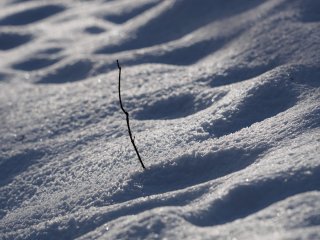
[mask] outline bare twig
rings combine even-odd
[[[129,121],[129,114],[124,108],[122,103],[121,94],[121,89],[120,85],[121,79],[121,67],[118,60],[117,59],[117,64],[119,71],[119,82],[118,87],[119,97],[119,101],[121,109],[126,116],[126,119],[128,131],[131,142],[134,148],[139,160],[141,164],[143,169],[145,170],[146,169],[143,163],[137,148],[134,141],[135,137],[133,137],[131,131]]]

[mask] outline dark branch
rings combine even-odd
[[[129,122],[129,114],[124,108],[122,103],[121,94],[121,67],[118,60],[117,59],[117,64],[119,71],[119,82],[118,86],[119,98],[120,107],[123,112],[126,116],[126,119],[128,131],[131,142],[134,148],[139,160],[141,164],[143,169],[146,169],[143,163],[137,148],[134,141],[135,138],[132,135]]]

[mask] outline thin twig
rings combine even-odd
[[[117,64],[119,71],[119,82],[118,87],[119,97],[119,101],[121,109],[126,116],[126,119],[128,131],[131,142],[134,148],[139,160],[141,164],[143,169],[145,170],[146,169],[143,163],[137,148],[135,144],[134,139],[136,137],[133,137],[131,131],[129,121],[129,114],[124,108],[122,103],[121,94],[121,89],[120,85],[121,79],[121,67],[118,60],[117,59]]]

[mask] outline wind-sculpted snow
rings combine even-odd
[[[2,0],[0,7],[0,239],[280,239],[320,239],[320,67],[320,6],[318,0],[218,1],[169,0],[73,1]],[[136,144],[147,170],[142,170],[129,139],[125,119],[118,102],[118,79],[117,58],[122,66],[121,92],[124,108],[130,113],[130,123]]]

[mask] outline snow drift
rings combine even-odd
[[[288,239],[320,239],[320,67],[320,5],[318,0],[191,1],[124,0],[118,1],[39,1],[5,0],[0,3],[0,214],[0,239]],[[122,68],[122,92],[124,105],[130,114],[133,134],[147,171],[142,170],[128,137],[125,120],[118,103],[116,58],[120,61]]]

